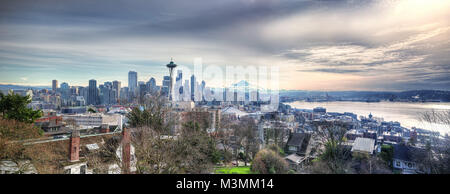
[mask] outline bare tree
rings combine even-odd
[[[257,138],[257,127],[255,122],[254,119],[247,117],[243,117],[245,118],[242,118],[239,124],[236,128],[235,131],[236,140],[236,144],[239,148],[243,148],[244,152],[243,153],[243,159],[246,167],[249,160],[249,159],[253,158],[256,153],[258,150],[259,144]]]
[[[161,131],[152,129],[151,127],[144,126],[144,127],[133,128],[132,131],[131,141],[135,148],[135,152],[137,160],[137,173],[148,174],[167,174],[178,173],[179,169],[178,165],[180,162],[180,156],[177,155],[175,151],[176,145],[176,137],[164,135]]]
[[[232,148],[233,144],[231,137],[233,136],[233,132],[232,125],[233,122],[231,118],[227,116],[223,116],[221,119],[220,125],[219,129],[217,129],[216,137],[216,141],[217,145],[219,145],[223,148],[223,152],[222,154],[224,158],[224,162],[230,162],[232,157],[228,158],[228,154],[232,152]]]
[[[154,130],[159,132],[163,134],[172,134],[174,131],[174,126],[178,123],[179,117],[171,110],[170,104],[164,96],[159,95],[155,95],[145,99],[145,101],[143,105],[139,107],[135,107],[127,116],[129,120],[128,124],[132,127],[141,127],[145,126],[150,127]]]
[[[285,137],[286,137],[288,133],[288,129],[278,120],[275,120],[273,123],[272,127],[267,130],[267,137],[266,137],[268,141],[273,140],[275,145],[276,145],[282,148],[285,146]]]
[[[174,130],[176,125],[181,122],[179,115],[171,110],[170,105],[164,97],[156,96],[148,100],[142,108],[135,108],[128,116],[130,120],[129,124],[133,127],[131,130],[131,142],[134,146],[137,160],[137,173],[151,173],[160,174],[183,173],[206,173],[210,171],[214,160],[215,152],[215,143],[206,131],[207,125],[200,125],[196,117],[188,117],[177,131]]]
[[[423,170],[425,173],[440,174],[446,174],[450,173],[450,138],[447,133],[444,137],[440,137],[436,135],[438,133],[432,133],[432,134],[426,143],[425,150],[424,152],[416,153],[414,159],[418,162],[423,165]],[[419,120],[431,124],[440,124],[450,128],[450,110],[442,111],[438,111],[433,110],[425,112],[419,114]]]
[[[336,121],[330,122],[326,121],[313,122],[314,128],[312,138],[317,139],[315,142],[317,142],[315,150],[318,150],[320,156],[312,167],[311,171],[321,173],[331,173],[335,174],[345,173],[349,173],[350,164],[346,161],[350,158],[350,150],[343,145],[345,141],[344,137],[347,130],[347,126],[345,123]]]

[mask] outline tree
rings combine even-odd
[[[32,102],[30,96],[21,96],[17,94],[13,94],[3,95],[3,93],[0,93],[0,112],[3,118],[6,119],[13,119],[21,122],[32,123],[42,115],[41,111],[39,110],[33,110],[32,108],[28,108],[27,105]]]
[[[137,161],[137,173],[165,174],[180,173],[207,173],[211,171],[213,166],[219,160],[220,155],[216,148],[216,142],[209,135],[206,130],[207,125],[202,125],[195,120],[188,120],[182,124],[180,129],[176,131],[177,133],[173,135],[172,130],[180,120],[178,114],[172,112],[165,99],[157,96],[149,98],[141,108],[135,108],[127,115],[129,119],[129,124],[131,127],[131,142],[135,148],[135,153]]]
[[[393,156],[393,151],[394,153],[393,146],[389,145],[382,145],[381,150],[380,154],[379,152],[379,157],[390,167],[392,168]]]
[[[231,138],[233,135],[233,128],[235,128],[233,122],[231,118],[225,115],[225,116],[221,118],[219,129],[217,129],[216,138],[215,137],[216,143],[216,144],[222,147],[222,153],[223,159],[225,163],[231,162],[233,158],[232,151],[233,142],[232,142]]]
[[[444,137],[439,137],[436,133],[432,133],[433,135],[426,141],[425,150],[424,152],[416,153],[414,155],[414,160],[422,165],[422,169],[425,173],[440,174],[450,174],[450,138],[447,133]],[[432,111],[424,112],[419,114],[419,119],[424,122],[432,124],[440,124],[446,126],[450,129],[450,110],[442,111],[438,111],[430,110]]]
[[[158,95],[156,96],[152,96],[145,99],[145,103],[142,106],[133,108],[131,112],[126,116],[129,119],[128,124],[132,127],[151,127],[152,129],[164,134],[170,134],[177,121],[178,117],[172,111],[168,105],[167,99],[164,96]]]
[[[255,122],[252,118],[247,117],[243,117],[245,118],[242,118],[238,125],[235,125],[234,133],[236,138],[236,144],[238,148],[243,148],[244,151],[242,157],[241,157],[244,161],[246,167],[249,160],[249,159],[254,157],[254,156],[258,150],[259,144],[257,140],[257,133],[256,135],[257,128]]]
[[[276,154],[277,152],[280,156],[284,156],[285,154],[284,150],[280,148],[280,147],[275,144],[270,144],[267,148],[275,152]]]
[[[167,174],[180,173],[181,156],[176,153],[177,149],[175,141],[177,141],[176,137],[170,136],[165,136],[159,131],[152,128],[148,126],[142,126],[144,127],[131,128],[131,142],[135,148],[135,153],[137,161],[136,167],[137,169],[137,173],[144,174]]]
[[[353,153],[352,155],[353,157],[351,163],[351,167],[352,168],[347,171],[351,173],[364,174],[391,174],[392,170],[388,167],[388,164],[384,161],[380,157],[372,156],[366,153]]]
[[[349,172],[350,165],[347,160],[350,158],[350,150],[344,146],[345,139],[345,135],[348,127],[346,123],[334,121],[331,122],[325,121],[314,122],[314,130],[313,137],[318,139],[317,143],[318,142],[316,150],[319,150],[320,157],[314,162],[312,172],[325,173],[340,174]]]
[[[218,162],[219,158],[218,152],[215,147],[215,143],[209,135],[196,124],[189,122],[183,125],[183,127],[178,136],[169,136],[163,134],[159,131],[147,126],[143,127],[133,128],[132,131],[131,141],[135,148],[135,154],[137,158],[137,173],[150,174],[199,173],[207,173],[211,171],[214,164]]]
[[[185,123],[181,132],[176,142],[177,143],[175,153],[181,157],[181,165],[183,172],[190,173],[207,173],[211,171],[214,164],[218,162],[216,146],[214,141],[208,134],[204,128],[202,129],[199,124],[190,121]]]
[[[285,145],[284,139],[288,133],[288,130],[285,125],[284,127],[283,125],[279,120],[275,120],[273,123],[272,127],[266,130],[266,137],[265,137],[267,142],[270,142],[270,140],[273,140],[275,145],[279,146],[280,147],[284,147]]]
[[[89,107],[87,111],[91,113],[96,113],[96,111],[91,107]]]
[[[267,149],[261,149],[256,155],[251,165],[251,170],[254,172],[262,174],[286,174],[288,171],[288,165],[286,161],[276,153],[274,151]]]

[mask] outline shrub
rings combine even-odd
[[[255,157],[251,166],[251,170],[258,173],[263,174],[283,174],[287,173],[288,169],[288,165],[287,163],[280,155],[269,149],[263,149],[258,152]]]

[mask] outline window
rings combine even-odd
[[[400,161],[396,161],[396,166],[398,167],[402,166],[401,165]]]
[[[408,165],[408,168],[412,168],[413,167],[412,163],[408,163],[407,167]]]
[[[66,169],[64,172],[64,174],[71,174],[71,169],[69,168],[70,169]]]
[[[289,150],[292,151],[297,151],[297,147],[293,146],[289,146]]]

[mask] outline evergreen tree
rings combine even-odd
[[[0,94],[0,114],[1,112],[3,118],[16,120],[22,122],[29,123],[33,123],[37,118],[41,117],[42,114],[40,110],[33,110],[32,108],[28,108],[27,105],[32,102],[30,96],[21,96],[17,94],[11,94],[5,95],[1,93]]]

